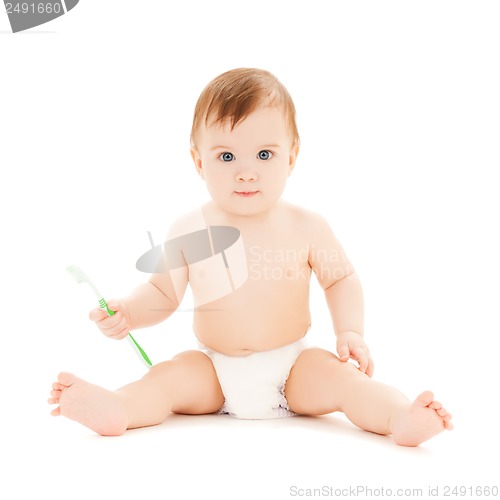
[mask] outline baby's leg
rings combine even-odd
[[[290,373],[285,389],[285,394],[291,409],[299,414],[319,415],[342,410],[354,424],[365,430],[381,434],[392,434],[396,443],[408,446],[417,446],[445,429],[451,429],[451,415],[437,402],[433,401],[433,394],[428,391],[424,392],[412,403],[399,390],[372,380],[350,363],[342,362],[330,352],[320,349],[308,349],[300,355]]]
[[[84,425],[102,435],[120,435],[127,429],[155,425],[164,421],[171,412],[190,414],[214,413],[222,406],[224,399],[212,362],[204,353],[197,351],[188,351],[178,355],[171,360],[152,367],[143,378],[114,392],[98,387],[67,373],[60,374],[58,381],[54,383],[49,404],[60,404],[56,409],[52,411],[52,415],[63,415]]]

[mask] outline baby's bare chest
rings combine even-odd
[[[309,261],[309,244],[302,234],[291,231],[282,231],[256,234],[241,231],[231,244],[221,248],[210,257],[189,266],[189,278],[195,302],[198,306],[224,298],[231,300],[234,291],[241,300],[243,294],[255,300],[277,295],[296,294],[299,289],[307,290],[311,272]]]
[[[282,242],[276,242],[272,244],[267,243],[263,244],[255,243],[246,247],[246,262],[248,269],[248,274],[249,280],[260,282],[261,281],[265,284],[286,282],[291,285],[297,282],[309,280],[310,273],[309,258],[309,247],[306,242],[297,240],[290,240],[287,245]]]

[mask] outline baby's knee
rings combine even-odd
[[[207,355],[200,351],[194,350],[188,350],[175,355],[172,359],[170,363],[179,370],[184,371],[188,371],[192,373],[201,373],[206,374],[211,372],[216,373],[211,360]]]
[[[186,372],[195,373],[199,371],[204,371],[213,369],[211,360],[202,352],[194,350],[190,350],[179,353],[171,359],[157,364],[152,367],[146,375],[147,376],[154,377],[173,376],[180,377],[186,374]]]
[[[352,377],[365,376],[353,363],[349,362],[341,361],[336,355],[329,351],[319,348],[311,348],[304,351],[297,360],[293,368],[294,372],[299,372],[301,376],[317,380],[322,380],[340,377]]]
[[[309,348],[302,352],[295,362],[293,369],[296,371],[300,371],[304,370],[309,372],[321,370],[327,370],[332,369],[341,362],[338,357],[329,351],[319,348]]]

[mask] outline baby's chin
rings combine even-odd
[[[271,210],[276,204],[276,202],[270,202],[264,203],[261,199],[259,203],[251,203],[255,200],[242,200],[238,203],[218,203],[219,207],[225,212],[234,216],[247,217],[257,217],[263,215]]]

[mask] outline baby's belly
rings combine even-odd
[[[304,336],[308,329],[311,322],[308,299],[309,295],[309,286],[273,287],[261,290],[246,286],[221,299],[197,308],[194,315],[194,331],[199,341],[206,346],[214,350],[228,355],[241,356],[254,352],[274,349],[298,340]]]

